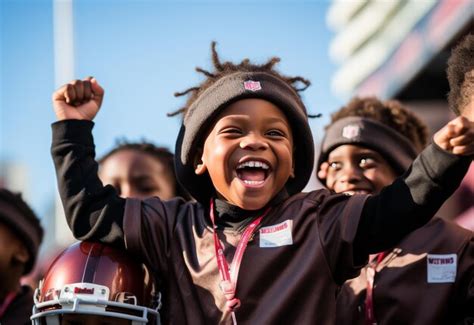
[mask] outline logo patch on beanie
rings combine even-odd
[[[255,91],[262,90],[261,85],[259,81],[258,81],[249,80],[244,82],[244,89],[255,92]]]
[[[360,129],[359,125],[353,124],[352,124],[345,126],[342,130],[342,137],[349,139],[354,139],[354,138],[359,136],[360,134]]]

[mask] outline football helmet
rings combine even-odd
[[[53,262],[35,292],[33,312],[31,319],[33,324],[41,325],[48,324],[128,324],[132,325],[145,324],[161,324],[158,311],[161,304],[160,294],[155,294],[155,283],[151,274],[144,264],[139,263],[124,251],[101,243],[91,242],[79,242],[72,245],[62,252]]]

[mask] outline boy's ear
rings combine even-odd
[[[205,164],[202,159],[202,149],[198,149],[196,154],[194,160],[193,164],[195,169],[195,174],[200,175],[204,174],[207,170],[207,168]]]

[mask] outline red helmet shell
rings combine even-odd
[[[107,301],[100,304],[104,310],[103,314],[109,311],[123,313],[139,314],[130,305],[148,308],[155,310],[158,302],[154,295],[154,281],[147,267],[128,255],[126,251],[96,242],[79,242],[72,245],[62,252],[53,262],[41,282],[35,298],[35,312],[40,313],[53,310],[65,310],[65,313],[71,313],[71,309],[65,308],[61,302],[78,297],[90,301],[94,300]]]

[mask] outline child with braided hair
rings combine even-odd
[[[175,167],[179,181],[197,201],[189,202],[179,199],[163,201],[155,197],[143,200],[120,198],[112,187],[102,185],[97,177],[92,135],[93,119],[101,106],[104,92],[95,79],[77,80],[58,89],[53,96],[53,105],[59,121],[53,124],[52,153],[56,168],[59,188],[69,225],[79,239],[96,240],[121,246],[141,257],[160,278],[163,297],[163,322],[181,324],[210,324],[227,323],[254,324],[295,323],[302,324],[333,323],[335,319],[335,297],[338,286],[357,274],[370,254],[390,248],[408,233],[426,223],[443,202],[459,185],[474,152],[474,126],[461,116],[436,134],[435,141],[413,163],[411,171],[376,196],[332,194],[327,190],[300,193],[312,174],[314,150],[307,112],[299,93],[310,84],[303,77],[286,77],[275,69],[277,57],[262,65],[253,64],[247,59],[238,64],[220,61],[213,42],[212,55],[215,71],[198,70],[207,78],[201,84],[182,93],[190,96],[183,110],[182,124],[176,143]]]
[[[430,222],[405,237],[392,248],[373,255],[358,277],[347,281],[342,287],[337,300],[336,324],[442,324],[467,323],[474,320],[474,237],[473,233],[441,218],[434,217]],[[353,194],[357,193],[376,194],[406,171],[414,158],[427,145],[427,127],[418,117],[395,100],[381,101],[375,97],[353,98],[347,105],[332,115],[331,122],[326,128],[326,135],[322,143],[318,167],[318,177],[328,189],[341,193]]]

